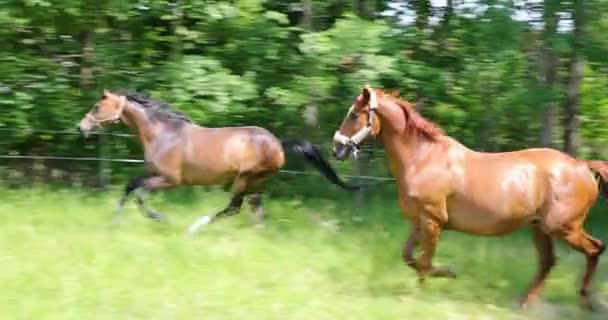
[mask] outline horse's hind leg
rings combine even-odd
[[[247,199],[249,205],[254,218],[256,223],[260,224],[263,222],[263,218],[265,214],[265,213],[262,207],[262,194],[259,192],[255,193],[253,193],[248,196]]]
[[[217,213],[212,217],[208,216],[201,216],[188,228],[188,232],[192,234],[196,233],[200,228],[201,226],[206,225],[212,222],[218,218],[226,217],[238,214],[242,206],[243,201],[246,194],[247,183],[248,181],[246,175],[238,175],[235,179],[232,185],[232,196],[230,201],[228,205],[222,210]]]
[[[255,221],[258,225],[263,223],[263,219],[265,215],[265,211],[262,207],[262,186],[267,177],[270,172],[262,172],[250,176],[250,179],[248,180],[245,192],[248,194],[247,199],[252,214]]]
[[[242,206],[244,195],[242,192],[234,193],[227,207],[217,213],[214,217],[217,218],[225,217],[230,216],[237,214],[240,210]]]
[[[544,285],[546,278],[556,261],[554,250],[553,241],[549,235],[542,231],[542,229],[538,226],[534,226],[534,235],[533,233],[534,244],[539,256],[539,269],[527,292],[526,296],[520,301],[520,306],[525,307],[538,298],[538,296]]]
[[[257,218],[261,218],[263,214],[262,207],[262,201],[260,192],[261,186],[266,177],[267,173],[265,172],[261,172],[259,173],[248,173],[239,175],[235,180],[232,187],[232,193],[233,195],[230,204],[216,215],[216,217],[222,217],[234,215],[240,211],[244,197],[247,196],[250,205],[256,214]]]
[[[564,238],[568,245],[574,249],[583,253],[586,257],[586,267],[579,293],[582,306],[588,309],[593,309],[590,288],[591,280],[596,270],[599,260],[599,256],[605,251],[605,245],[600,240],[596,239],[588,234],[580,227],[568,233]]]

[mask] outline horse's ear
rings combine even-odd
[[[103,89],[103,97],[105,98],[109,96],[110,96],[111,92],[109,90],[105,89]]]
[[[365,85],[363,89],[362,88],[362,93],[361,93],[364,99],[364,102],[368,102],[371,96],[372,89],[369,85]]]

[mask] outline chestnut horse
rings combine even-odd
[[[157,101],[138,93],[104,91],[101,98],[80,122],[79,129],[87,137],[92,131],[114,123],[122,122],[128,126],[143,146],[147,171],[147,175],[135,179],[128,184],[118,205],[115,222],[119,221],[121,211],[128,196],[135,190],[153,191],[170,188],[180,185],[232,185],[232,197],[228,206],[213,217],[224,217],[238,213],[246,196],[255,218],[260,222],[263,215],[261,195],[263,181],[272,173],[280,169],[285,164],[284,146],[302,155],[333,183],[343,188],[350,190],[357,188],[345,184],[322,155],[319,149],[308,142],[299,140],[280,141],[266,129],[254,126],[244,127],[204,128],[193,123],[187,117],[170,109],[166,103]],[[140,193],[135,191],[137,203],[141,211],[151,218],[157,220],[165,220],[164,215],[147,208]],[[202,216],[191,226],[190,231],[194,232],[202,225],[211,222],[212,218]]]
[[[607,190],[608,162],[579,160],[553,149],[541,148],[499,153],[485,153],[472,150],[445,134],[439,127],[420,116],[410,104],[393,95],[366,86],[355,100],[334,138],[334,156],[342,161],[357,151],[360,144],[376,136],[385,147],[391,171],[397,182],[400,208],[404,217],[412,221],[410,233],[403,249],[403,258],[406,264],[416,270],[421,281],[425,276],[454,277],[454,273],[447,268],[432,266],[432,259],[442,230],[454,230],[482,236],[495,236],[508,234],[527,225],[532,224],[534,244],[539,256],[539,269],[521,303],[522,308],[537,299],[546,277],[555,263],[553,240],[560,239],[586,256],[586,268],[579,293],[583,305],[591,308],[590,283],[605,245],[584,231],[583,224],[598,195],[598,186],[593,173],[600,175],[602,189]],[[419,244],[422,253],[415,259],[412,253]]]

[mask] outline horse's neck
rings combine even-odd
[[[156,138],[158,129],[157,130],[156,125],[151,122],[142,107],[135,105],[131,103],[128,103],[124,110],[121,118],[124,122],[136,136],[143,145],[145,149],[154,142]]]
[[[427,139],[423,137],[409,137],[407,130],[404,116],[400,106],[392,103],[387,104],[382,104],[379,109],[381,122],[381,127],[379,135],[380,142],[384,145],[392,172],[396,179],[401,179],[408,170],[410,168],[419,166],[419,161],[428,161],[423,159],[441,142]]]
[[[380,121],[380,126],[379,139],[384,146],[387,154],[391,170],[393,175],[397,175],[408,166],[408,162],[415,153],[415,149],[411,140],[405,137],[406,129],[405,119],[402,111],[399,106],[391,101],[381,100],[379,105],[378,114]]]
[[[381,138],[382,144],[384,145],[392,173],[397,177],[402,172],[406,172],[410,167],[414,165],[418,156],[417,153],[423,149],[431,147],[425,144],[430,143],[422,140],[415,141],[409,140],[402,135],[397,136],[394,132],[390,135],[382,135]]]

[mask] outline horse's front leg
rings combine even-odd
[[[456,273],[447,267],[433,267],[432,262],[435,253],[436,247],[440,237],[442,225],[447,218],[445,202],[438,205],[433,205],[427,204],[422,207],[425,208],[420,217],[420,243],[422,252],[416,261],[415,267],[418,272],[419,278],[422,281],[426,275],[433,277],[456,278]]]
[[[135,190],[143,186],[143,181],[147,178],[144,176],[139,176],[130,181],[125,187],[124,192],[122,196],[118,202],[117,207],[115,211],[115,217],[113,220],[113,224],[119,224],[121,220],[124,206],[130,194]]]
[[[147,207],[143,198],[142,189],[149,192],[154,192],[163,189],[173,188],[176,185],[160,175],[147,178],[142,176],[143,177],[138,177],[133,180],[126,186],[125,191],[118,204],[114,221],[114,223],[119,223],[121,215],[122,209],[130,193],[134,193],[138,207],[143,214],[152,219],[158,221],[166,221],[166,216]]]
[[[416,261],[413,255],[414,250],[415,250],[419,243],[420,233],[420,227],[418,223],[412,222],[408,238],[405,243],[403,248],[402,255],[403,260],[406,265],[411,267],[415,269],[416,267]]]

